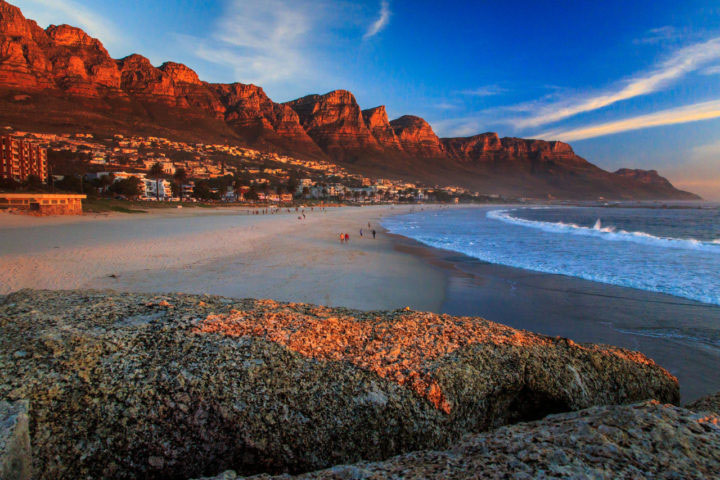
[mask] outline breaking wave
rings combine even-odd
[[[509,210],[493,210],[486,213],[488,218],[502,221],[511,224],[534,228],[551,233],[564,233],[596,237],[611,241],[626,241],[666,248],[697,249],[720,253],[720,238],[709,241],[702,241],[691,238],[675,238],[661,237],[640,231],[628,231],[609,226],[603,226],[601,220],[597,219],[592,227],[583,226],[573,223],[538,221],[519,218],[511,215]]]
[[[720,241],[717,237],[720,227],[714,212],[682,211],[669,212],[632,209],[569,208],[548,210],[541,208],[499,209],[495,207],[460,209],[453,211],[416,213],[388,218],[382,221],[391,233],[407,236],[432,247],[458,252],[482,261],[546,273],[567,275],[609,284],[668,294],[709,304],[720,305]],[[599,218],[606,215],[623,228],[603,224]],[[693,238],[674,238],[670,235],[694,236],[704,235],[703,241]],[[642,231],[651,223],[656,230],[655,235]],[[538,217],[532,220],[518,216]],[[668,236],[661,236],[664,230]]]

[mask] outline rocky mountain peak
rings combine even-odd
[[[389,122],[399,140],[402,147],[407,153],[421,157],[436,158],[442,157],[445,149],[427,121],[419,117],[411,115],[406,115]]]
[[[184,83],[196,85],[202,85],[197,73],[185,65],[180,63],[170,62],[165,62],[158,68],[168,75],[176,83]]]

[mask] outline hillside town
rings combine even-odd
[[[303,159],[230,145],[180,142],[158,137],[125,136],[118,134],[103,139],[88,133],[56,134],[15,131],[5,126],[4,143],[15,142],[17,151],[30,148],[42,152],[44,164],[34,170],[2,171],[0,189],[9,190],[28,188],[102,195],[113,195],[117,198],[156,201],[195,201],[277,203],[287,204],[297,201],[327,201],[353,203],[414,202],[434,201],[451,203],[501,200],[498,195],[483,195],[460,187],[446,186],[428,186],[396,179],[372,178],[352,173],[330,162]],[[16,153],[15,165],[22,165],[21,155]],[[12,154],[2,164],[13,165]]]

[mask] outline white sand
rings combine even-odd
[[[129,291],[205,293],[239,297],[271,298],[283,301],[297,301],[365,309],[388,309],[409,306],[415,309],[438,311],[444,297],[445,274],[414,256],[397,251],[378,225],[379,217],[405,212],[413,207],[331,207],[325,212],[305,210],[307,218],[299,221],[295,212],[270,215],[249,215],[242,209],[159,209],[147,214],[120,214],[38,218],[0,213],[0,293],[4,294],[23,288],[63,289],[88,288],[110,288]],[[350,244],[340,244],[338,237],[339,232],[349,232]],[[378,231],[378,240],[372,240],[367,227],[369,221]],[[359,238],[359,228],[364,228],[365,237]]]

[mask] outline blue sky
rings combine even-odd
[[[714,1],[509,1],[402,1],[218,0],[212,1],[126,0],[10,0],[41,25],[65,23],[79,26],[100,39],[115,58],[138,52],[157,65],[171,59],[193,67],[205,81],[259,83],[276,102],[342,88],[352,91],[364,109],[385,103],[391,118],[410,113],[425,117],[440,136],[461,136],[493,130],[502,135],[567,140],[580,155],[608,170],[621,167],[656,168],[679,186],[700,193],[707,198],[720,199],[720,2]]]

